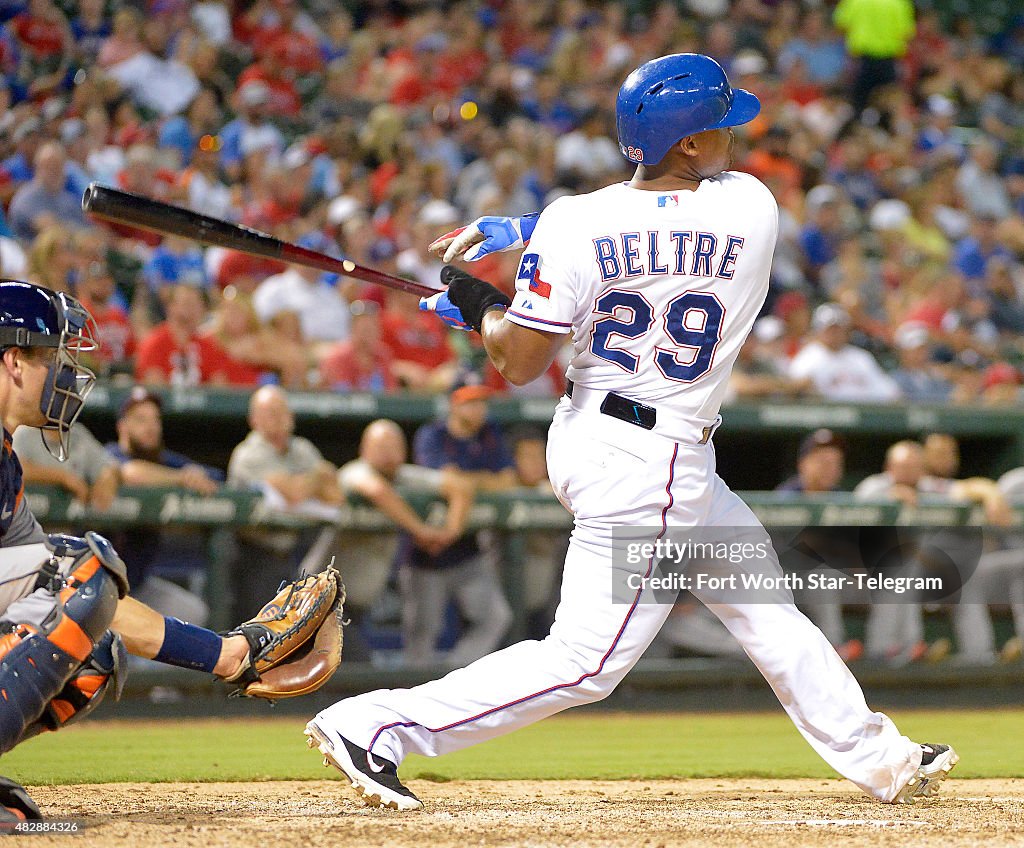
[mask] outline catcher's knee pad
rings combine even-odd
[[[0,753],[8,751],[24,738],[25,731],[41,717],[45,709],[92,654],[95,646],[105,635],[114,615],[120,591],[119,583],[101,558],[108,554],[101,548],[98,554],[93,543],[87,543],[85,550],[78,552],[68,575],[55,586],[57,597],[53,610],[39,626],[15,622],[0,622]],[[54,547],[55,556],[64,556],[75,552]]]
[[[119,699],[125,682],[127,670],[127,652],[120,636],[112,631],[107,631],[97,644],[89,657],[70,678],[61,690],[44,709],[41,717],[26,730],[25,738],[47,731],[55,731],[85,717],[99,705],[108,691],[112,689],[115,700]]]

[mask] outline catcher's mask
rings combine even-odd
[[[80,363],[79,354],[93,350],[98,346],[92,334],[89,313],[74,297],[30,283],[12,280],[0,280],[0,351],[9,347],[56,349],[40,398],[40,409],[45,419],[40,428],[44,444],[52,456],[63,462],[68,456],[70,430],[80,414],[84,401],[96,379],[93,372]]]

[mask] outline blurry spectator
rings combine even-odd
[[[790,148],[791,134],[784,126],[776,124],[769,127],[759,146],[746,157],[744,168],[770,186],[782,201],[801,188],[803,179],[802,167],[795,160]]]
[[[105,43],[100,52],[100,63],[105,66],[105,73],[122,87],[139,107],[163,116],[175,115],[185,110],[201,88],[195,75],[188,66],[173,58],[164,58],[162,50],[151,52],[150,45],[136,40],[138,19],[130,22],[122,17],[122,10],[114,17],[114,33]],[[163,33],[156,21],[150,21],[150,33]]]
[[[1020,403],[1020,388],[1022,381],[1020,372],[1016,368],[1005,361],[993,363],[986,368],[982,375],[981,398],[984,404],[995,406],[1015,405]]]
[[[807,435],[799,444],[796,474],[776,486],[775,492],[791,495],[812,496],[826,495],[840,490],[845,468],[846,442],[832,430],[821,428]],[[809,527],[798,531],[801,544],[794,546],[791,532],[775,530],[777,549],[785,552],[784,564],[792,569],[817,571],[843,563],[850,551],[845,546],[848,541],[842,532]],[[842,596],[840,592],[822,591],[797,592],[797,600],[803,610],[823,631],[845,661],[858,660],[863,654],[864,648],[862,640],[847,638],[842,615]],[[806,555],[810,549],[816,553],[815,562],[793,561],[794,549]]]
[[[399,273],[425,285],[436,287],[439,283],[442,263],[427,250],[427,246],[436,238],[453,229],[459,222],[458,210],[452,205],[442,200],[432,200],[425,204],[419,212],[411,233],[411,245],[397,256],[396,263]]]
[[[168,235],[153,251],[143,268],[143,272],[147,285],[160,302],[165,305],[171,291],[177,285],[186,285],[202,289],[208,289],[210,285],[205,269],[202,251],[195,242],[181,237]]]
[[[329,504],[340,503],[340,491],[334,478],[335,468],[323,458],[318,449],[307,439],[294,435],[295,420],[285,392],[277,386],[263,386],[252,395],[249,406],[250,434],[234,449],[228,469],[228,480],[232,485],[259,489],[276,497],[280,503],[295,507],[308,500],[315,500]]]
[[[222,141],[217,137],[203,134],[198,140],[196,147],[192,152],[190,164],[182,172],[178,181],[178,189],[184,193],[185,205],[192,209],[214,217],[233,221],[238,219],[240,212],[232,192],[224,180],[220,170],[219,153]]]
[[[520,155],[514,151],[504,150],[494,156],[493,171],[493,182],[484,186],[470,199],[470,216],[477,216],[490,214],[523,215],[535,210],[535,201],[525,184],[525,166]]]
[[[244,70],[238,80],[240,94],[248,85],[259,84],[265,86],[268,94],[265,106],[267,115],[280,118],[297,118],[301,108],[301,101],[293,76],[282,63],[286,56],[287,47],[282,48],[275,44],[257,56],[257,61]],[[314,59],[318,59],[315,48],[309,51]]]
[[[179,155],[180,166],[189,165],[195,151],[211,147],[212,136],[221,126],[222,120],[215,92],[208,88],[203,88],[197,94],[185,114],[170,118],[161,124],[158,139],[158,147],[162,149],[174,149]],[[201,145],[202,138],[211,136],[205,145]]]
[[[98,348],[85,357],[97,360],[101,372],[109,372],[112,367],[124,366],[135,353],[135,339],[128,313],[115,301],[115,282],[105,261],[95,257],[86,262],[79,275],[75,293],[92,317],[94,325],[94,336],[99,344]]]
[[[270,371],[284,387],[292,389],[305,388],[311,363],[302,345],[262,325],[257,316],[250,297],[230,285],[224,292],[220,303],[214,312],[212,324],[208,334],[229,357],[226,373],[228,384],[238,386],[252,386],[264,381]]]
[[[184,455],[166,449],[163,437],[162,406],[160,398],[141,386],[135,386],[121,405],[117,422],[117,441],[106,446],[110,454],[121,463],[121,475],[125,484],[135,486],[177,486],[207,495],[216,492],[226,477],[221,470],[194,462]]]
[[[925,475],[924,452],[921,444],[911,440],[904,440],[894,444],[887,450],[883,472],[865,478],[854,489],[854,494],[863,499],[875,499],[879,498],[896,500],[908,505],[915,505],[918,500],[918,493],[921,482]]]
[[[826,304],[815,309],[812,325],[817,334],[816,340],[809,343],[795,356],[790,365],[789,376],[795,380],[810,379],[818,394],[829,400],[852,402],[884,402],[897,399],[900,395],[899,387],[881,368],[871,354],[849,343],[850,317],[840,306]]]
[[[845,441],[831,430],[819,429],[804,438],[800,445],[797,463],[797,473],[778,485],[774,491],[798,494],[819,494],[837,491],[843,476],[845,464]]]
[[[297,0],[271,0],[272,14],[264,17],[252,37],[253,52],[259,57],[272,55],[282,68],[287,70],[294,76],[314,73],[322,69],[323,61],[314,34],[320,35],[316,25],[301,8]]]
[[[622,170],[623,166],[622,155],[617,145],[607,134],[604,115],[601,110],[594,108],[581,118],[579,128],[557,139],[555,154],[555,163],[560,179],[572,185],[592,185],[594,180],[599,181]]]
[[[549,631],[558,597],[558,581],[568,540],[564,531],[556,530],[548,531],[536,530],[531,532],[525,541],[522,564],[522,605],[527,613],[528,638],[541,638]],[[552,488],[548,476],[546,458],[546,441],[544,433],[531,427],[525,427],[512,433],[513,455],[518,485],[540,495],[552,496]]]
[[[366,391],[379,393],[394,391],[399,384],[392,370],[392,353],[381,338],[379,306],[371,301],[355,301],[351,307],[350,336],[345,340],[334,344],[327,348],[320,363],[320,380],[323,387],[338,391]]]
[[[127,485],[139,487],[178,487],[203,495],[211,495],[219,489],[225,478],[222,470],[194,462],[186,456],[167,449],[163,436],[162,405],[159,397],[136,385],[122,403],[116,424],[117,441],[107,444],[108,455],[118,463],[122,481]],[[116,535],[116,545],[128,565],[129,579],[133,587],[140,587],[149,604],[167,615],[186,615],[205,622],[209,614],[205,602],[198,596],[181,588],[160,575],[161,568],[179,577],[193,576],[202,581],[206,572],[207,541],[192,530],[177,529],[133,528]]]
[[[267,278],[257,288],[253,297],[253,304],[261,321],[268,322],[281,312],[290,312],[299,316],[303,335],[307,342],[318,345],[347,339],[350,334],[351,312],[340,281],[318,270],[291,265],[284,271]],[[333,252],[323,236],[318,234],[301,238],[298,242],[300,246],[324,252]]]
[[[462,536],[473,499],[474,487],[463,474],[452,468],[440,470],[407,464],[407,444],[401,429],[394,421],[379,419],[366,426],[361,439],[358,458],[346,464],[339,470],[339,483],[344,491],[362,495],[410,535],[415,544],[427,551],[440,552]],[[449,504],[444,527],[434,526],[423,521],[396,490],[396,486],[406,490],[428,491],[445,497]],[[377,564],[386,571],[388,564]]]
[[[284,151],[285,143],[282,133],[267,119],[270,100],[270,90],[262,81],[252,81],[240,88],[235,97],[238,117],[224,125],[219,132],[223,145],[221,152],[221,162],[225,170],[233,180],[240,176],[244,158],[253,152],[267,150],[278,155]]]
[[[784,293],[777,298],[773,306],[773,315],[783,322],[783,332],[781,338],[781,349],[786,361],[790,362],[797,355],[807,342],[807,335],[811,327],[811,312],[809,303],[806,296],[800,292],[793,291]]]
[[[489,653],[497,647],[513,619],[511,611],[502,591],[495,560],[497,552],[493,544],[482,549],[476,535],[470,532],[436,554],[414,545],[402,572],[403,622],[406,661],[412,666],[428,664],[436,660],[435,651],[449,601],[454,599],[469,625],[454,648],[443,659],[457,668]],[[516,485],[516,474],[510,454],[498,429],[487,421],[487,400],[491,391],[479,384],[460,385],[451,395],[447,419],[423,426],[415,436],[415,462],[431,468],[462,471],[481,491],[511,488]]]
[[[799,61],[805,68],[808,79],[815,83],[827,86],[840,81],[846,67],[847,59],[846,51],[841,40],[832,29],[824,11],[818,7],[805,11],[798,34],[787,42],[779,53],[778,62],[780,70],[784,72]]]
[[[986,140],[980,140],[971,147],[969,159],[959,169],[956,179],[956,187],[968,210],[974,215],[1000,220],[1012,214],[1012,207],[1005,179],[997,170],[999,153],[996,145]]]
[[[107,68],[121,63],[144,51],[145,46],[142,40],[142,31],[143,19],[138,10],[130,6],[119,8],[113,17],[112,32],[101,45],[97,60],[100,67]]]
[[[427,313],[419,309],[417,300],[404,292],[390,290],[386,296],[386,309],[381,315],[381,340],[389,349],[392,357],[391,370],[400,385],[411,390],[438,392],[445,389],[451,384],[454,374],[455,358],[448,341],[448,335],[444,326]]]
[[[922,609],[912,596],[902,603],[877,603],[871,606],[865,633],[866,655],[870,658],[886,660],[898,664],[925,660],[933,663],[946,657],[951,649],[950,640],[943,638],[930,645],[925,640]],[[861,481],[854,490],[855,497],[865,500],[894,500],[910,507],[917,505],[919,500],[948,501],[947,496],[933,493],[925,473],[924,449],[919,442],[905,440],[894,444],[886,452],[884,470]],[[900,534],[899,565],[886,565],[886,576],[919,576],[921,567],[919,556],[921,544],[928,540],[912,529]]]
[[[39,148],[45,141],[42,124],[38,117],[31,115],[15,125],[11,135],[11,140],[14,144],[13,152],[6,156],[2,164],[4,181],[8,184],[4,187],[4,197],[8,199],[24,184],[32,179],[35,159]]]
[[[200,335],[199,329],[206,316],[205,293],[191,286],[181,284],[171,288],[166,305],[167,318],[140,341],[136,358],[135,375],[137,380],[154,385],[192,386],[203,384],[222,384],[227,382],[224,351],[211,339]]]
[[[74,240],[69,230],[59,223],[53,222],[45,225],[31,242],[27,257],[26,269],[32,281],[56,291],[70,292],[75,268],[75,258]]]
[[[787,374],[788,362],[781,352],[781,343],[784,327],[781,321],[774,316],[766,316],[755,323],[754,330],[742,346],[729,379],[729,396],[741,399],[755,399],[776,396],[797,396],[807,391],[812,386],[808,379],[797,381],[790,379]]]
[[[17,237],[25,241],[31,241],[39,231],[47,225],[58,222],[66,226],[84,226],[86,222],[81,207],[81,198],[67,189],[65,171],[66,159],[63,147],[57,142],[48,142],[39,147],[33,162],[35,171],[31,180],[19,189],[12,199],[10,209],[10,224]]]
[[[1008,249],[998,241],[996,227],[998,219],[988,213],[975,216],[970,235],[955,243],[952,259],[953,266],[968,279],[982,279],[986,276],[988,264],[994,258],[1012,260],[1012,255]]]
[[[276,386],[263,386],[251,396],[249,406],[250,434],[233,450],[228,466],[228,482],[232,487],[261,490],[271,507],[313,510],[324,507],[336,507],[344,499],[337,480],[337,470],[310,441],[294,434],[295,420],[285,392]],[[234,616],[242,620],[257,612],[267,596],[284,580],[292,578],[305,550],[299,535],[291,531],[248,531],[237,534],[238,551],[232,566],[233,585],[235,589]]]
[[[808,195],[808,222],[801,232],[799,239],[800,245],[803,250],[807,276],[817,286],[822,268],[835,259],[840,245],[846,234],[842,221],[839,191],[834,186],[822,185],[814,189],[818,194],[816,203],[812,205]]]
[[[542,433],[531,429],[525,429],[513,435],[513,456],[518,485],[545,494],[551,494],[551,486],[548,476],[546,460],[546,441]]]
[[[76,58],[79,63],[88,66],[96,63],[104,41],[112,34],[111,23],[105,12],[106,0],[78,0],[78,15],[70,23],[76,46]]]
[[[894,343],[899,355],[899,366],[891,375],[905,400],[916,403],[943,403],[949,400],[953,391],[953,385],[945,378],[931,359],[930,335],[927,327],[920,323],[908,322],[901,325],[894,334]]]
[[[1018,336],[1024,334],[1024,306],[1019,289],[1022,280],[1015,280],[1013,276],[1016,269],[1012,263],[1001,257],[995,257],[988,263],[985,284],[991,307],[991,319],[996,328],[1002,332]]]
[[[74,38],[64,13],[50,0],[29,0],[26,11],[17,15],[7,24],[16,38],[22,53],[22,65],[21,72],[29,97],[37,100],[63,86],[73,58]]]
[[[989,601],[1003,601],[1003,596],[990,596],[988,583],[994,563],[981,558],[981,539],[977,534],[951,527],[929,535],[928,541],[955,565],[963,584],[956,602],[950,610],[957,646],[957,657],[964,662],[987,664],[996,661],[995,636],[987,605]],[[921,485],[958,503],[978,504],[984,511],[986,524],[995,527],[1009,527],[1013,522],[1013,516],[1007,499],[995,481],[982,477],[955,479],[960,470],[960,448],[954,436],[942,433],[931,433],[923,439],[925,475]],[[1018,576],[1023,572],[1019,563],[1015,570]]]
[[[74,449],[64,463],[56,460],[45,446],[40,431],[29,427],[18,428],[13,437],[13,447],[21,461],[26,485],[53,485],[64,489],[80,504],[101,512],[109,508],[117,492],[121,480],[118,463],[102,446],[87,427],[76,425],[73,438]]]
[[[483,385],[475,375],[468,375],[457,382],[449,397],[449,412],[444,420],[425,425],[417,432],[415,440],[415,454],[423,464],[438,468],[454,467],[470,473],[481,490],[503,490],[517,485],[513,462],[500,429],[488,420],[488,400],[493,394],[493,390]]]
[[[897,82],[897,59],[902,57],[915,33],[914,7],[910,0],[840,0],[834,11],[834,23],[845,33],[847,50],[858,62],[852,94],[853,105],[858,115],[867,105],[872,94],[877,88]]]

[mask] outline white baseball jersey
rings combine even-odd
[[[550,332],[574,334],[574,351],[567,378],[592,389],[617,392],[690,418],[710,421],[718,414],[732,366],[765,300],[778,228],[778,207],[770,191],[755,176],[727,171],[689,191],[660,192],[640,190],[620,182],[587,195],[559,198],[543,212],[519,266],[516,295],[505,318],[521,325]]]

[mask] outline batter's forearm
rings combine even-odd
[[[531,382],[544,374],[550,366],[562,340],[559,336],[530,329],[506,320],[503,310],[493,309],[484,315],[481,334],[486,352],[501,375],[512,384],[520,386]]]

